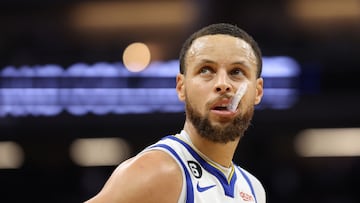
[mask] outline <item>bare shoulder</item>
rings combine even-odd
[[[180,167],[170,155],[160,150],[153,150],[141,154],[126,161],[117,167],[101,191],[95,197],[88,201],[89,203],[102,202],[107,202],[111,203],[120,202],[158,202],[156,203],[165,202],[177,202],[178,198],[179,198],[182,186],[182,176]]]

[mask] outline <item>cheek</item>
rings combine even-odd
[[[201,88],[202,87],[198,85],[194,85],[190,88],[187,88],[185,92],[186,100],[186,102],[190,104],[191,106],[195,108],[199,111],[203,111],[201,110],[206,106],[207,98],[207,91]]]
[[[255,104],[256,98],[256,89],[251,89],[249,88],[244,96],[241,101],[241,104],[242,102],[244,106],[253,106]]]

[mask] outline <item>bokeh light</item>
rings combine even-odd
[[[133,43],[126,47],[123,54],[123,61],[124,65],[129,71],[134,72],[139,72],[143,70],[149,65],[151,57],[150,51],[147,45],[143,43],[138,42],[134,43]]]

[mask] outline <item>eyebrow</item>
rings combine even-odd
[[[233,65],[241,65],[247,68],[251,68],[250,64],[247,62],[243,60],[239,61],[236,61],[230,64]],[[207,59],[201,59],[200,63],[198,64],[203,63],[217,64],[217,62]]]
[[[242,65],[248,68],[250,68],[250,66],[248,62],[244,61],[237,61],[231,64],[234,65]]]

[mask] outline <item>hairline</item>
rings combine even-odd
[[[237,38],[245,42],[251,47],[252,51],[256,58],[256,69],[257,67],[256,74],[257,78],[261,77],[262,67],[262,56],[261,51],[257,43],[248,33],[237,26],[225,23],[217,23],[219,24],[214,24],[204,27],[190,35],[184,43],[180,52],[180,73],[185,75],[186,71],[186,61],[188,54],[188,52],[191,47],[196,39],[206,36],[217,35],[225,35]]]

